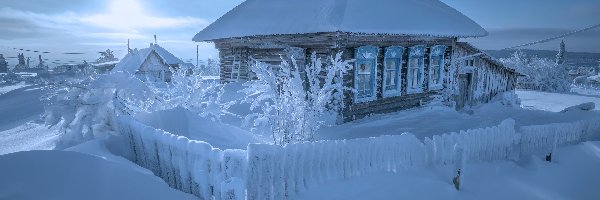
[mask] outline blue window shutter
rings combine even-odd
[[[354,82],[355,89],[357,90],[354,94],[355,103],[361,103],[376,100],[376,72],[378,52],[378,47],[372,46],[364,46],[356,49],[355,53],[355,57]],[[371,69],[364,69],[370,71],[367,77],[364,73],[361,76],[359,69],[362,66],[366,67],[367,65]],[[368,77],[369,78],[368,84],[365,84],[365,82],[358,82]]]

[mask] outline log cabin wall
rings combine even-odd
[[[495,96],[504,92],[514,90],[516,87],[517,77],[520,75],[514,70],[508,68],[498,61],[484,53],[480,55],[458,61],[459,65],[459,70],[462,73],[472,73],[473,84],[470,89],[471,97],[468,102],[462,102],[467,105],[472,106],[490,102]],[[479,54],[483,52],[469,44],[460,42],[457,49],[457,54],[462,56]],[[472,65],[468,63],[472,61]]]
[[[329,56],[333,56],[338,52],[343,52],[343,59],[354,59],[356,49],[363,46],[374,46],[378,48],[376,71],[376,100],[362,103],[356,103],[353,95],[350,91],[345,92],[345,108],[341,114],[340,122],[347,122],[366,117],[373,114],[392,112],[417,107],[432,101],[435,96],[440,96],[451,84],[455,84],[460,69],[451,69],[452,63],[459,64],[456,68],[460,68],[461,61],[453,61],[458,55],[473,54],[477,51],[459,44],[455,51],[456,38],[420,37],[389,35],[339,33],[323,33],[288,35],[259,36],[236,38],[221,39],[214,41],[217,48],[220,52],[221,76],[221,82],[231,82],[239,80],[248,80],[254,78],[249,68],[253,59],[264,62],[270,65],[277,66],[281,63],[281,59],[294,54],[299,66],[304,66],[310,62],[310,57],[313,51],[327,64]],[[406,48],[402,57],[401,76],[401,96],[383,98],[383,89],[384,49],[390,46],[401,46]],[[493,77],[505,77],[507,81],[495,85],[485,86],[485,95],[471,98],[469,105],[475,105],[475,102],[486,102],[499,92],[508,90],[512,87],[509,83],[517,81],[510,78],[514,75],[495,63],[487,62],[483,58],[480,65],[488,71],[480,70],[474,73],[472,90],[484,86],[476,82],[493,76],[486,76],[485,73],[500,74]],[[425,51],[423,93],[407,94],[407,76],[409,56],[408,48],[417,45],[425,45]],[[445,76],[443,83],[443,89],[432,90],[428,87],[430,48],[436,45],[443,45],[447,46],[444,56],[445,60],[443,69]],[[344,75],[344,82],[347,87],[354,88],[354,68]],[[290,53],[290,48],[296,48],[295,53]],[[299,55],[304,54],[303,59],[298,59]],[[297,49],[305,50],[298,53]]]

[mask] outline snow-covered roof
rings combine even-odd
[[[266,35],[294,34],[332,32],[342,32],[376,34],[415,35],[452,37],[478,37],[488,35],[487,31],[475,22],[458,11],[437,0],[303,0],[299,1],[285,0],[246,0],[197,34],[192,40],[199,42],[227,38]]]
[[[157,54],[166,64],[173,65],[177,64],[182,65],[189,65],[178,58],[168,51],[157,44],[151,44],[149,48],[139,49],[141,50],[134,50],[126,55],[115,67],[112,71],[119,71],[128,72],[133,74],[139,69],[149,55],[153,52],[157,53]]]

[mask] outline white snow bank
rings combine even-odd
[[[101,200],[108,199],[196,199],[192,196],[172,189],[163,182],[155,177],[139,173],[127,167],[103,159],[98,157],[75,152],[59,151],[30,151],[10,154],[0,156],[0,178],[0,199],[45,199],[49,200],[58,199],[97,199]]]
[[[600,196],[600,191],[595,186],[600,185],[600,142],[586,142],[582,144],[561,148],[557,152],[556,162],[549,163],[544,161],[541,155],[527,157],[518,162],[505,161],[501,162],[468,164],[463,171],[462,191],[455,190],[451,179],[455,172],[453,166],[443,166],[432,168],[421,168],[407,169],[394,173],[381,173],[349,179],[343,179],[316,185],[309,190],[291,199],[329,199],[333,200],[342,199],[346,200],[361,199],[457,199],[469,200],[490,199],[595,199]]]
[[[520,98],[522,103],[522,107],[528,109],[537,110],[541,110],[553,112],[559,112],[566,108],[571,106],[589,102],[593,102],[598,105],[600,102],[600,98],[591,96],[585,96],[570,94],[564,94],[543,92],[533,91],[528,91],[518,90],[516,92]],[[599,108],[595,108],[595,110],[599,110]]]
[[[595,103],[593,102],[587,102],[589,103],[578,104],[580,105],[573,106],[566,108],[565,109],[560,112],[562,113],[566,112],[579,111],[587,111],[594,110],[595,108]]]
[[[193,40],[198,42],[225,38],[264,35],[291,34],[330,32],[346,32],[355,33],[417,35],[449,36],[458,37],[471,37],[486,36],[487,32],[475,22],[456,10],[437,0],[340,0],[332,1],[314,0],[292,1],[270,0],[247,0],[226,14],[197,34]]]
[[[181,107],[179,107],[169,110],[159,111],[152,113],[140,113],[136,115],[136,119],[152,127],[195,140],[207,142],[215,147],[223,149],[245,149],[249,143],[263,143],[265,142],[251,133],[238,127],[223,123],[199,116]]]

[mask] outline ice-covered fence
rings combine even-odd
[[[537,153],[551,153],[558,147],[575,144],[594,138],[600,131],[600,120],[596,119],[589,119],[591,120],[586,120],[568,123],[559,123],[543,125],[527,126],[521,127],[519,131],[521,135],[520,146],[520,150],[521,154],[525,155]]]
[[[222,150],[214,148],[208,143],[191,140],[149,127],[129,117],[119,117],[120,130],[128,145],[130,154],[125,157],[150,170],[163,179],[172,187],[195,195],[203,199],[284,199],[308,189],[321,182],[338,179],[346,179],[379,172],[395,172],[406,168],[430,165],[454,165],[461,161],[476,162],[512,159],[514,155],[526,155],[551,150],[555,144],[559,146],[579,143],[591,137],[600,135],[600,119],[592,119],[578,122],[521,127],[516,132],[514,120],[510,119],[504,121],[498,126],[439,135],[421,141],[411,134],[347,140],[323,141],[290,144],[283,147],[269,144],[250,144],[246,150]]]
[[[248,146],[248,181],[247,194],[248,199],[283,199],[308,189],[317,183],[335,179],[345,179],[376,172],[393,172],[402,168],[426,165],[426,153],[423,145],[413,134],[404,134],[402,135],[348,140],[328,141],[320,141],[316,142],[291,144],[284,147],[266,144],[252,144]]]
[[[428,155],[428,163],[435,165],[444,165],[453,164],[461,161],[457,159],[463,158],[470,162],[475,162],[499,160],[503,160],[507,159],[512,155],[515,145],[518,144],[519,135],[515,131],[515,121],[511,119],[506,119],[498,126],[462,131],[456,133],[452,133],[440,135],[436,135],[431,138],[425,138],[424,143],[426,147]],[[458,148],[462,149],[462,155],[456,155]]]
[[[136,121],[130,117],[120,117],[119,122],[120,130],[123,137],[129,145],[129,159],[141,166],[150,170],[156,175],[160,177],[164,180],[172,187],[199,197],[203,199],[238,199],[242,197],[239,191],[243,191],[244,178],[246,158],[246,152],[242,150],[227,150],[223,151],[213,147],[209,144],[204,142],[190,140],[185,137],[175,135],[159,130],[153,128]]]

